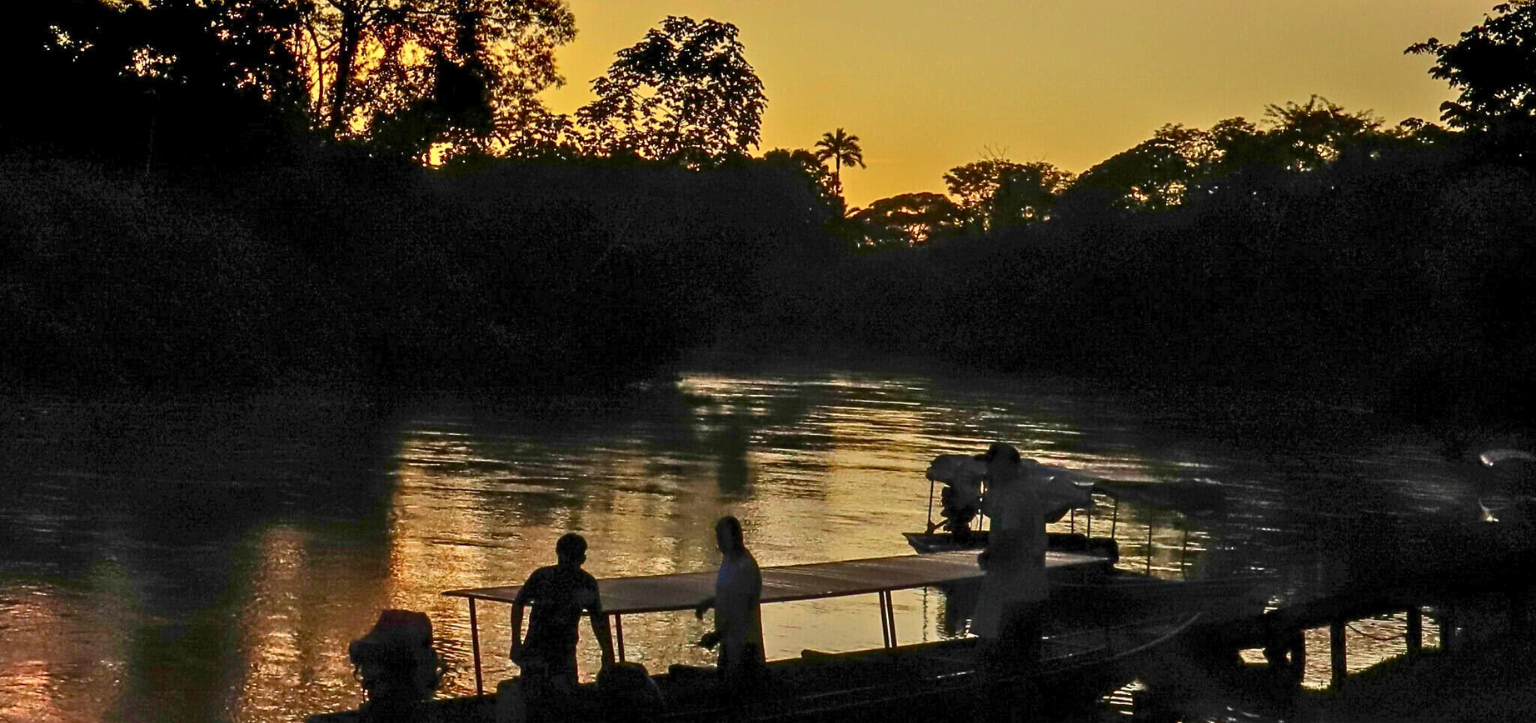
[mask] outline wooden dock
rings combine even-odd
[[[1222,651],[1262,648],[1272,668],[1290,669],[1298,676],[1305,659],[1304,631],[1328,627],[1332,687],[1342,686],[1347,674],[1346,628],[1358,620],[1389,614],[1406,613],[1405,648],[1410,656],[1423,650],[1423,619],[1427,613],[1440,627],[1441,649],[1450,652],[1463,645],[1458,629],[1461,609],[1476,602],[1505,600],[1509,632],[1521,635],[1529,633],[1530,565],[1522,560],[1506,560],[1501,564],[1488,562],[1446,570],[1427,571],[1387,586],[1363,585],[1344,588],[1324,596],[1292,604],[1205,630],[1207,649]]]

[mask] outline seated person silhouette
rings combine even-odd
[[[586,559],[586,541],[579,534],[567,533],[556,543],[557,565],[540,568],[532,573],[514,600],[511,616],[511,660],[520,667],[523,693],[531,718],[550,718],[562,700],[575,690],[577,683],[576,647],[579,621],[584,611],[589,615],[593,632],[602,650],[603,666],[608,667],[615,660],[596,580],[581,568]],[[532,613],[527,638],[520,638],[524,608],[531,605]]]
[[[726,516],[717,521],[715,528],[717,545],[724,556],[715,583],[715,595],[699,603],[695,608],[696,617],[701,618],[707,609],[715,608],[715,630],[705,635],[698,644],[709,649],[719,645],[718,668],[727,685],[739,685],[750,681],[764,664],[763,639],[760,612],[762,582],[758,563],[745,546],[740,521],[733,516]]]

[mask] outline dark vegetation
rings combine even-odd
[[[994,156],[950,170],[947,194],[909,193],[845,211],[839,174],[863,166],[859,139],[839,129],[810,150],[776,150],[751,158],[767,99],[730,24],[669,17],[592,82],[597,99],[570,118],[546,112],[536,94],[555,81],[554,50],[573,36],[575,20],[559,0],[323,0],[148,0],[144,3],[40,2],[3,30],[15,89],[0,121],[0,332],[7,341],[0,377],[9,387],[210,387],[327,384],[468,388],[622,384],[664,371],[688,348],[750,353],[897,355],[1013,372],[1053,372],[1153,385],[1234,385],[1338,396],[1420,417],[1531,415],[1536,255],[1536,5],[1503,5],[1456,42],[1413,45],[1460,96],[1443,107],[1445,127],[1411,118],[1395,127],[1320,99],[1272,106],[1258,123],[1234,117],[1204,130],[1176,125],[1080,174]]]
[[[535,104],[528,89],[548,85],[547,35],[570,36],[563,3],[529,2],[501,24],[498,39],[523,26],[525,58],[515,63],[474,49],[496,13],[519,3],[482,3],[439,39],[426,24],[443,10],[424,2],[383,14],[378,3],[303,5],[277,0],[163,1],[114,7],[92,0],[36,4],[28,21],[6,27],[5,45],[23,53],[11,66],[30,103],[8,105],[0,122],[0,337],[6,339],[0,378],[9,387],[220,388],[281,384],[465,389],[616,385],[655,375],[689,346],[711,344],[715,329],[757,314],[771,275],[836,251],[809,185],[783,162],[752,161],[730,144],[755,143],[759,107],[724,121],[708,117],[658,128],[644,113],[584,129],[609,155],[588,158],[568,138],[557,144],[503,116],[506,103]],[[746,77],[731,92],[756,82],[728,25],[668,20],[683,46]],[[352,90],[311,97],[305,74],[326,74],[331,88],[347,52],[407,64],[410,55],[390,46],[402,33],[436,53],[423,67],[353,72]],[[697,90],[698,80],[669,61],[651,73],[642,54],[615,70],[631,90],[650,81],[680,93]],[[622,91],[612,90],[588,116],[605,119],[623,114]],[[335,33],[321,60],[303,55],[306,35]],[[416,162],[433,153],[448,162],[431,173]],[[666,44],[667,36],[655,32],[637,49]],[[347,38],[352,22],[362,23],[362,40]],[[459,11],[476,3],[437,3]]]

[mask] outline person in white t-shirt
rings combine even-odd
[[[1042,626],[1048,592],[1045,568],[1047,541],[1044,510],[1039,493],[1038,466],[1031,460],[1023,460],[1015,447],[996,442],[986,454],[988,485],[981,509],[992,519],[988,545],[977,560],[985,572],[971,630],[982,639],[982,671],[993,688],[992,701],[999,720],[1016,719],[1033,697],[1033,683],[1040,666]]]
[[[762,582],[758,563],[745,546],[741,524],[733,515],[720,518],[715,527],[717,543],[724,556],[715,582],[715,595],[699,603],[694,610],[700,619],[706,610],[715,608],[715,629],[700,640],[700,645],[709,648],[719,646],[718,668],[729,683],[750,678],[765,662],[760,610]]]

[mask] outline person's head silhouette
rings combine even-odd
[[[1018,450],[1013,446],[1000,442],[996,442],[991,445],[983,457],[984,460],[990,463],[996,461],[1017,463],[1021,461],[1021,456]]]
[[[568,533],[559,538],[556,544],[556,551],[559,564],[579,567],[585,562],[586,556],[587,542],[581,535],[574,533]]]
[[[737,554],[745,549],[742,529],[740,521],[734,516],[724,516],[717,521],[715,528],[718,548],[727,556],[731,556]]]

